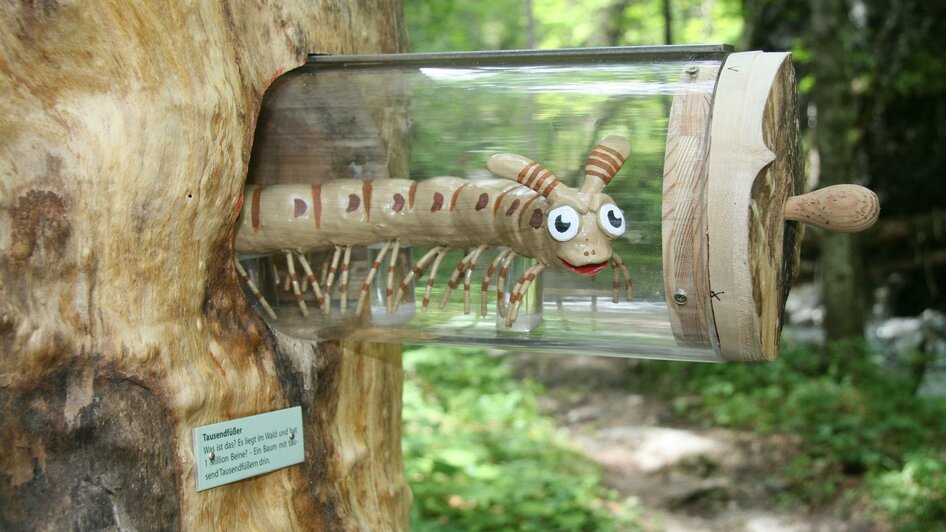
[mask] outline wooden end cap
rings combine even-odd
[[[786,220],[798,221],[834,232],[859,232],[871,227],[878,219],[880,208],[878,199],[875,193],[868,189],[857,185],[844,184],[831,186],[802,195],[790,197],[784,206],[784,216]]]

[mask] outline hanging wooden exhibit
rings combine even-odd
[[[795,81],[789,53],[733,52],[726,46],[676,46],[570,50],[364,56],[312,56],[305,66],[282,76],[265,97],[234,247],[248,296],[276,329],[294,337],[481,345],[594,354],[713,361],[773,360],[777,355],[785,301],[796,271],[803,222],[836,231],[858,231],[871,225],[879,213],[877,197],[854,185],[802,194],[803,174]],[[405,130],[410,151],[393,157],[377,140],[377,128]],[[364,109],[364,100],[386,102],[382,114]]]

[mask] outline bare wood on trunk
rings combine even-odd
[[[399,348],[298,344],[270,335],[244,300],[232,265],[230,245],[262,94],[277,75],[302,63],[307,53],[394,52],[405,46],[398,0],[369,5],[338,0],[281,0],[262,4],[232,1],[181,4],[97,3],[80,7],[52,2],[11,4],[0,8],[0,272],[0,430],[8,442],[0,456],[0,529],[398,529],[406,526],[410,495],[401,471],[399,419],[401,376]],[[306,463],[197,494],[190,431],[196,426],[298,404],[304,407]]]

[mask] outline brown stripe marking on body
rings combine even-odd
[[[487,206],[489,201],[489,195],[486,193],[482,193],[479,198],[475,206],[475,210],[477,211],[481,210]]]
[[[600,178],[607,185],[625,162],[624,156],[615,150],[607,146],[601,145],[597,145],[589,155],[586,161],[586,175],[591,175]],[[588,167],[594,167],[594,170]]]
[[[591,164],[593,163],[609,172],[616,173],[621,166],[621,164],[606,152],[596,150],[590,154],[586,164]]]
[[[518,218],[518,226],[522,227],[523,223],[523,219],[529,208],[541,195],[536,195],[531,198],[523,205]]]
[[[602,150],[612,155],[619,163],[617,166],[623,165],[626,160],[622,154],[616,150],[610,147],[605,145],[599,144],[592,151]]]
[[[605,174],[609,175],[613,175],[617,172],[617,168],[613,166],[608,162],[595,158],[589,158],[586,163],[586,167],[593,167],[602,170]]]
[[[527,186],[528,186],[527,181],[531,180],[534,176],[536,170],[543,168],[537,163],[531,162],[522,168],[517,176],[516,181]]]
[[[362,195],[364,199],[366,218],[367,221],[370,221],[370,217],[371,201],[373,185],[370,181],[364,180],[362,187]]]
[[[521,203],[519,199],[515,199],[508,209],[505,211],[506,216],[510,216],[514,213]]]
[[[542,184],[550,178],[554,179],[554,176],[547,170],[541,167],[540,167],[539,171],[535,173],[526,185],[534,190],[537,190],[541,188]]]
[[[307,211],[307,206],[304,200],[298,198],[294,198],[293,202],[294,206],[293,214],[294,218],[298,218],[304,215]]]
[[[442,194],[438,192],[433,193],[433,202],[430,211],[432,212],[436,212],[442,209],[443,205],[444,198]]]
[[[496,198],[493,209],[494,213],[494,216],[497,215],[503,198],[508,193],[509,189],[508,189],[501,192]]]
[[[355,194],[349,194],[349,203],[346,209],[346,213],[350,213],[358,209],[360,205],[360,198]]]
[[[399,213],[403,208],[405,204],[405,198],[400,193],[395,193],[393,197],[394,204],[392,208],[395,213]]]
[[[452,196],[450,205],[449,210],[451,212],[455,211],[457,202],[459,195],[463,188],[467,186],[470,183],[463,183],[455,190]]]
[[[517,176],[517,181],[521,183],[544,196],[548,196],[555,187],[559,184],[559,180],[549,171],[537,163],[531,162],[524,167]]]
[[[314,221],[316,228],[320,228],[322,206],[321,201],[321,185],[314,185],[311,187],[312,203],[313,207]]]
[[[548,196],[552,189],[558,186],[558,180],[551,174],[547,174],[536,180],[535,185],[531,188],[544,196]]]
[[[259,187],[254,190],[253,195],[251,209],[251,220],[254,233],[258,233],[260,226],[260,203],[263,187]]]
[[[561,182],[557,179],[553,178],[551,182],[546,186],[544,190],[540,191],[540,194],[547,197]]]
[[[585,175],[591,175],[600,178],[606,185],[609,184],[613,176],[608,174],[592,170],[585,169]]]
[[[415,201],[416,190],[418,185],[417,182],[412,182],[409,189],[408,204],[409,208],[413,209]]]

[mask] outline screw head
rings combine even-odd
[[[290,431],[289,435],[289,439],[292,440],[296,439],[295,438],[295,431]]]
[[[688,75],[693,76],[694,76],[698,73],[699,69],[698,67],[694,65],[695,66],[690,66],[685,69],[685,71]]]
[[[214,461],[216,457],[215,452],[212,451],[208,457],[211,462],[213,462]]]
[[[679,305],[683,305],[688,302],[688,298],[684,290],[680,289],[674,294],[673,299],[675,303]]]

